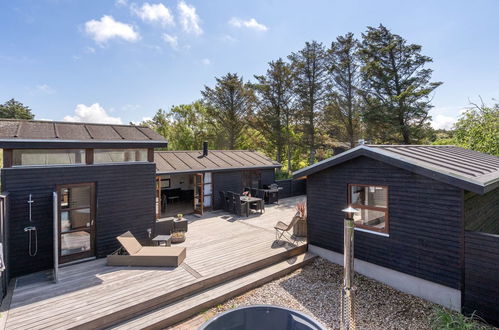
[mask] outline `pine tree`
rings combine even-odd
[[[314,163],[316,150],[319,143],[319,135],[317,131],[317,126],[323,114],[325,99],[327,91],[327,82],[326,51],[322,43],[314,41],[306,43],[303,49],[289,56],[293,70],[297,109],[297,114],[304,133],[304,142],[309,154],[309,165]]]
[[[409,144],[413,142],[429,122],[430,118],[428,113],[432,106],[430,95],[442,82],[431,82],[432,69],[424,67],[433,60],[421,54],[421,45],[409,44],[400,36],[392,33],[381,24],[378,28],[368,27],[367,32],[362,35],[362,41],[359,51],[362,64],[361,70],[363,79],[362,94],[366,105],[364,119],[372,135],[376,142]]]
[[[216,86],[213,88],[206,86],[203,92],[202,90],[203,101],[207,108],[207,113],[210,118],[221,134],[225,133],[226,139],[226,147],[233,149],[237,148],[239,137],[243,134],[247,124],[246,118],[254,102],[254,96],[248,84],[243,83],[243,79],[236,74],[229,73],[221,78],[216,78]]]
[[[275,147],[276,161],[281,162],[283,158],[283,154],[287,149],[288,170],[291,170],[290,158],[291,148],[291,123],[293,115],[292,101],[293,99],[293,79],[291,67],[280,58],[276,61],[269,62],[269,67],[265,75],[255,75],[256,83],[251,86],[255,90],[257,99],[257,105],[251,124],[257,130]]]
[[[336,41],[332,42],[331,47],[328,51],[329,55],[329,69],[332,89],[328,110],[328,122],[334,122],[339,121],[352,148],[354,147],[359,136],[360,132],[361,100],[359,92],[361,81],[359,60],[357,52],[359,45],[352,32],[342,36],[337,37]]]

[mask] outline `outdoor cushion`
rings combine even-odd
[[[141,256],[176,256],[182,253],[182,251],[186,249],[183,247],[168,247],[156,246],[152,246],[150,247],[142,247],[142,249],[136,254],[134,255]]]
[[[133,235],[130,231],[128,231],[123,234],[117,237],[118,240],[126,251],[131,255],[136,254],[142,247],[142,246]]]

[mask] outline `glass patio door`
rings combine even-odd
[[[203,215],[204,198],[203,189],[204,184],[203,179],[203,174],[201,173],[197,173],[195,174],[194,175],[194,213]]]
[[[59,235],[59,263],[63,263],[94,256],[95,244],[95,187],[94,183],[63,185],[58,186],[58,193],[59,199],[58,203]]]

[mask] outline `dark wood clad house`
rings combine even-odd
[[[392,146],[362,145],[294,173],[294,178],[307,178],[307,193],[309,249],[341,265],[343,249],[343,215],[341,210],[350,204],[361,211],[355,216],[355,265],[356,271],[404,291],[455,309],[470,312],[476,310],[486,318],[499,323],[499,231],[499,158],[452,146]]]
[[[0,146],[3,150],[3,164],[1,178],[2,205],[7,205],[2,214],[2,241],[4,248],[4,258],[7,264],[8,277],[54,268],[55,262],[61,264],[89,258],[105,256],[117,248],[116,236],[128,230],[141,239],[145,239],[155,220],[155,181],[154,148],[168,145],[163,137],[148,128],[135,126],[16,120],[0,120]]]
[[[161,202],[161,212],[158,211],[158,217],[175,215],[179,213],[185,214],[190,213],[202,213],[206,209],[221,209],[220,191],[232,191],[236,193],[242,193],[245,187],[261,188],[275,182],[275,169],[282,166],[278,163],[257,151],[237,150],[208,150],[206,143],[202,151],[155,151],[155,158],[157,177],[157,197]]]

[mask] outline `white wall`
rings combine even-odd
[[[177,174],[173,175],[161,175],[161,178],[164,179],[170,178],[171,182],[171,186],[167,189],[181,188],[183,190],[193,190],[194,188],[192,174]],[[162,182],[162,187],[164,187],[165,182]]]
[[[456,289],[451,288],[413,276],[387,268],[363,261],[358,259],[354,259],[354,268],[355,272],[376,280],[392,287],[400,291],[414,295],[435,303],[439,304],[456,311],[461,311],[461,291]],[[310,244],[308,250],[336,264],[343,265],[343,254],[332,251]]]

